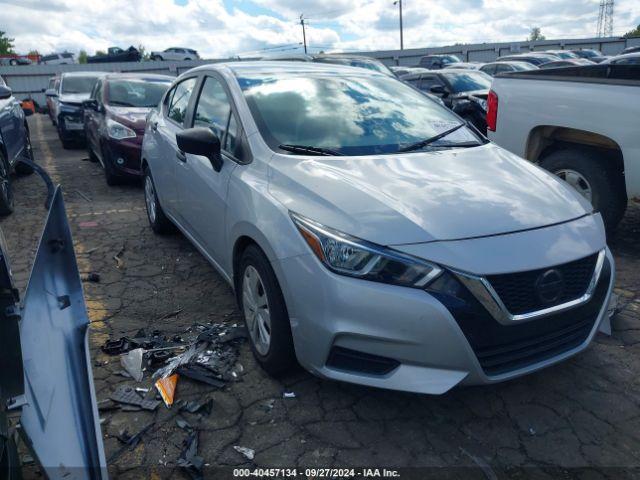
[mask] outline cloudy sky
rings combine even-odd
[[[302,13],[308,20],[307,40],[313,51],[390,49],[399,48],[398,23],[398,8],[390,0],[55,0],[0,0],[0,28],[14,38],[17,50],[22,53],[35,48],[42,53],[61,50],[78,51],[85,48],[90,54],[113,45],[124,46],[143,44],[148,50],[159,50],[172,46],[184,46],[197,49],[203,57],[224,57],[266,49],[299,49],[302,36],[299,17]],[[599,0],[404,0],[405,48],[465,43],[524,40],[533,26],[540,26],[547,38],[583,38],[595,35]],[[640,24],[640,0],[616,0],[614,34],[619,35]]]

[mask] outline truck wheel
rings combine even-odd
[[[25,159],[33,162],[34,160],[32,148],[29,131],[27,129],[25,137],[25,146],[24,155]],[[34,171],[32,167],[19,161],[15,164],[15,170],[17,174],[24,175],[28,175],[33,173]]]
[[[574,148],[567,148],[552,152],[539,161],[542,167],[566,181],[594,206],[595,210],[601,213],[607,231],[613,231],[622,218],[626,209],[626,196],[624,192],[624,182],[621,182],[618,174],[606,164],[607,160],[601,154],[594,150]]]
[[[251,349],[254,355],[265,371],[273,376],[286,372],[296,365],[294,349],[289,318],[283,296],[274,272],[267,258],[261,250],[255,245],[250,245],[244,251],[241,258],[236,283],[236,289],[238,302],[248,330]]]
[[[14,203],[11,179],[11,170],[7,159],[2,151],[0,151],[0,216],[6,216],[13,212],[14,208]]]

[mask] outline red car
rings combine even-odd
[[[115,185],[128,178],[138,178],[142,175],[140,154],[146,123],[147,113],[158,105],[161,98],[174,79],[170,76],[151,74],[110,74],[99,79],[94,88],[89,99],[83,102],[84,112],[84,126],[89,156],[91,160],[100,162],[104,169],[107,184]]]

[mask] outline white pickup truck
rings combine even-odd
[[[640,66],[594,65],[594,66],[541,70],[499,75],[494,78],[488,100],[488,137],[496,144],[558,175],[572,185],[600,211],[608,230],[614,229],[624,215],[628,199],[640,196]]]

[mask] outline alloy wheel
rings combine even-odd
[[[13,195],[10,183],[10,172],[6,160],[0,155],[0,195],[5,201],[8,206],[12,205],[12,195]]]
[[[587,200],[591,203],[593,195],[591,185],[583,175],[577,171],[570,169],[563,169],[553,172],[560,178],[566,182],[576,190]]]
[[[145,194],[145,200],[148,216],[151,223],[155,223],[157,214],[156,211],[157,210],[156,201],[155,191],[152,179],[148,174],[145,178],[144,186]]]
[[[254,266],[250,265],[244,271],[242,279],[242,301],[245,320],[252,342],[257,352],[261,355],[265,355],[268,353],[271,341],[271,319],[268,299],[262,278]]]

